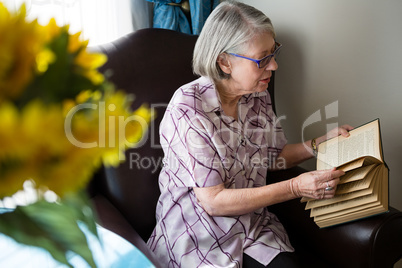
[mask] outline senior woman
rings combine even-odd
[[[333,196],[342,171],[330,170],[309,172],[279,183],[266,185],[266,174],[268,169],[288,168],[312,157],[311,141],[298,144],[287,144],[283,131],[272,109],[271,102],[267,89],[272,74],[278,67],[275,57],[282,46],[275,39],[275,32],[270,20],[262,12],[242,3],[224,1],[212,12],[205,24],[194,49],[193,68],[200,78],[183,86],[176,91],[168,106],[160,126],[161,143],[164,151],[164,166],[159,177],[159,182],[161,193],[156,212],[157,224],[147,244],[166,267],[286,267],[298,266],[291,254],[294,250],[282,225],[274,214],[268,211],[267,206],[299,197],[328,198]],[[343,126],[315,140],[317,144],[329,137],[348,134],[349,126]]]

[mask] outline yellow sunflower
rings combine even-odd
[[[0,2],[0,119],[0,193],[0,198],[11,195],[22,188],[24,180],[31,179],[37,189],[52,190],[62,197],[67,193],[76,191],[85,187],[94,172],[101,164],[116,166],[124,159],[124,152],[127,148],[135,146],[145,135],[153,116],[152,111],[144,105],[134,112],[130,109],[133,99],[121,91],[116,91],[113,85],[107,82],[98,69],[106,60],[106,56],[98,53],[90,53],[87,49],[88,41],[80,40],[81,33],[68,34],[68,26],[59,27],[53,18],[47,26],[40,26],[36,21],[30,22],[25,21],[26,10],[24,4],[15,16],[10,14]],[[90,83],[84,82],[76,76],[84,77],[96,86],[91,87]],[[61,79],[67,82],[60,84]]]
[[[36,57],[43,50],[46,39],[43,31],[43,27],[38,24],[37,21],[28,22],[25,20],[26,12],[25,6],[23,4],[16,15],[11,15],[2,3],[0,4],[0,91],[0,102],[6,98],[17,98],[24,90],[24,89],[34,76],[34,71],[36,68]],[[44,59],[41,60],[42,70],[43,70]],[[51,60],[48,52],[47,60]]]

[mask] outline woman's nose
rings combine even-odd
[[[275,58],[273,57],[268,64],[265,69],[268,70],[272,71],[276,71],[278,69],[278,65]]]

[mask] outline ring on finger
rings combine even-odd
[[[333,187],[330,186],[328,182],[329,181],[326,182],[327,186],[325,189],[325,191],[329,191],[333,190]]]

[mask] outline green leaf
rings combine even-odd
[[[1,214],[0,217],[0,232],[12,238],[17,242],[22,244],[39,247],[43,248],[51,254],[53,258],[61,263],[65,264],[72,267],[68,262],[66,258],[65,253],[59,244],[51,239],[43,229],[39,226],[30,218],[18,207],[15,211]]]
[[[98,238],[98,235],[95,221],[96,217],[94,213],[94,209],[91,202],[86,193],[87,192],[81,191],[83,192],[72,193],[65,195],[61,202],[65,205],[73,209],[73,211],[76,215],[75,218],[85,224],[90,232]]]
[[[0,232],[12,238],[19,243],[40,247],[49,252],[55,260],[72,267],[67,261],[66,254],[69,250],[81,256],[91,267],[96,267],[92,254],[89,248],[85,235],[76,222],[81,219],[80,217],[82,209],[78,206],[72,206],[61,203],[51,203],[44,201],[39,201],[31,205],[16,208],[13,212],[5,213],[0,215]]]

